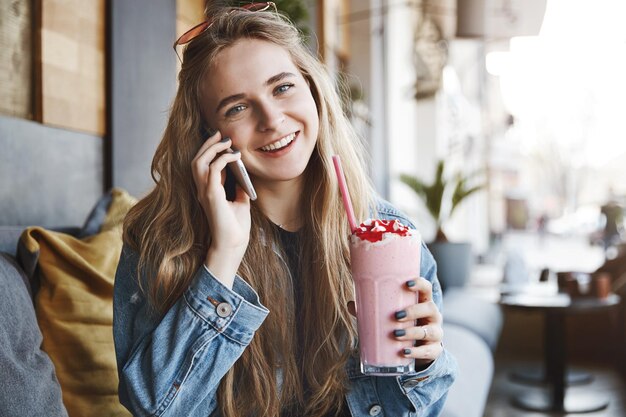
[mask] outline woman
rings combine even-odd
[[[380,217],[410,222],[387,203],[376,199],[366,178],[356,138],[341,109],[340,102],[321,64],[310,55],[294,27],[265,4],[248,9],[215,9],[207,13],[211,20],[187,33],[179,43],[186,43],[177,93],[164,136],[156,152],[152,168],[157,187],[131,210],[125,221],[123,250],[115,282],[114,331],[120,379],[119,400],[136,415],[199,416],[370,416],[384,411],[386,416],[438,415],[454,376],[455,362],[441,345],[440,288],[433,259],[423,246],[421,277],[406,277],[423,302],[396,314],[400,321],[420,321],[397,338],[407,342],[406,357],[415,358],[419,371],[402,377],[375,377],[359,374],[355,321],[347,307],[353,295],[349,263],[348,238],[349,230],[333,169],[331,154],[340,154],[358,218]],[[244,160],[259,198],[253,203],[238,185],[232,189],[226,181],[226,163]]]

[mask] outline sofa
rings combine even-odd
[[[45,416],[125,416],[130,414],[117,402],[117,378],[111,331],[112,317],[111,301],[114,271],[121,246],[121,219],[134,200],[122,190],[112,190],[97,203],[82,227],[53,229],[19,226],[0,226],[0,313],[3,317],[0,323],[0,408],[2,417]],[[442,417],[479,417],[483,415],[493,376],[494,366],[493,354],[500,334],[502,316],[497,306],[474,297],[463,287],[451,287],[444,294],[444,344],[456,357],[460,370],[457,380],[450,390]]]
[[[443,316],[444,346],[454,355],[458,362],[459,372],[457,379],[451,388],[441,417],[483,417],[495,369],[494,357],[502,327],[503,315],[498,305],[480,298],[463,286],[445,288],[443,296]]]

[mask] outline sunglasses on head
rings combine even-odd
[[[210,28],[213,22],[210,18],[194,26],[179,37],[174,43],[173,47],[178,58],[182,62],[181,58],[178,54],[177,47],[183,45],[187,44]],[[273,8],[276,13],[278,11],[274,2],[260,2],[258,3],[253,3],[244,5],[232,10],[245,10],[251,12],[259,12],[268,10],[269,8]]]

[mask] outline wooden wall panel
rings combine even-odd
[[[32,5],[31,1],[24,0],[20,1],[0,1],[0,98],[0,113],[21,118],[32,118]]]
[[[105,95],[105,0],[46,0],[40,2],[41,12],[40,47],[40,97],[37,98],[41,113],[39,117],[42,123],[50,125],[104,135],[106,118]]]

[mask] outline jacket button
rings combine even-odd
[[[409,380],[403,383],[403,387],[408,389],[413,388],[419,384],[419,381],[412,379],[414,380]]]
[[[416,386],[421,382],[428,379],[430,377],[428,376],[423,376],[425,377],[421,377],[408,380],[402,383],[402,386],[407,389],[408,389],[412,388]]]
[[[223,302],[219,304],[218,304],[216,308],[217,315],[220,317],[224,318],[229,316],[232,312],[232,307],[229,303]]]
[[[376,416],[380,414],[382,410],[382,408],[381,406],[376,404],[376,405],[371,406],[369,410],[369,415],[372,416]]]

